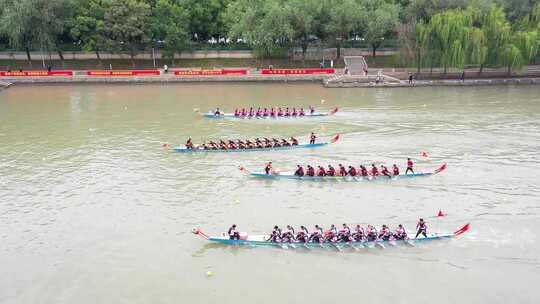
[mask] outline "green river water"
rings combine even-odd
[[[539,229],[540,225],[540,86],[402,88],[398,89],[325,89],[317,84],[197,84],[193,85],[117,85],[15,86],[0,93],[0,303],[360,303],[537,303],[540,292],[535,286],[540,279]],[[211,234],[219,234],[235,222],[242,231],[259,234],[269,232],[274,225],[324,225],[347,223],[405,225],[411,234],[418,217],[426,217],[430,231],[449,232],[470,221],[472,230],[460,238],[416,246],[339,252],[331,250],[289,250],[274,248],[243,248],[211,245],[189,232],[196,226]],[[290,180],[265,181],[247,177],[236,168],[240,166],[260,171],[268,160],[282,170],[293,169],[298,164],[398,164],[403,168],[407,156],[413,158],[418,169],[431,170],[446,161],[448,170],[434,177],[391,181],[363,182],[306,182]],[[164,150],[162,143],[182,144],[189,135],[197,142],[209,139],[266,136],[297,136],[304,141],[311,130],[323,138],[342,133],[342,139],[333,146],[310,150],[184,155]],[[234,121],[202,119],[193,109],[205,111],[218,106],[227,110],[249,105],[306,106],[313,104],[322,111],[340,107],[338,114],[327,118],[284,121]],[[432,218],[440,209],[449,214],[441,220]]]

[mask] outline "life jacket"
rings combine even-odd
[[[378,176],[379,174],[379,172],[377,168],[376,167],[372,167],[372,175],[374,176]]]
[[[408,168],[412,168],[413,166],[413,161],[412,160],[408,160],[407,162],[407,166]]]
[[[361,170],[361,175],[365,177],[366,176],[368,176],[368,170],[364,167],[362,167]]]
[[[396,167],[393,167],[393,175],[399,175],[399,169],[396,165]]]

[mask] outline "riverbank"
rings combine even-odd
[[[134,76],[94,77],[79,75],[69,77],[57,76],[25,77],[0,77],[0,82],[12,85],[42,85],[65,84],[141,84],[148,83],[153,84],[160,83],[164,84],[183,83],[254,83],[275,82],[288,83],[309,82],[318,83],[327,88],[384,88],[407,87],[446,86],[477,86],[500,85],[540,85],[540,77],[500,78],[485,78],[458,80],[460,79],[448,79],[416,80],[411,83],[402,79],[393,78],[377,83],[375,74],[368,77],[358,76],[348,76],[340,74],[290,75],[266,75],[254,73],[246,75],[220,75],[198,76],[181,76],[168,74],[156,76]]]

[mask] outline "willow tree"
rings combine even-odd
[[[444,69],[445,75],[448,67],[463,68],[467,60],[468,49],[469,45],[471,29],[473,23],[472,12],[469,10],[454,10],[441,13],[434,16],[430,22],[432,39],[432,46],[438,50],[440,64],[442,64]]]
[[[487,56],[485,63],[496,66],[513,60],[509,60],[509,56],[512,54],[516,54],[514,48],[507,47],[512,35],[512,30],[510,24],[506,19],[503,9],[494,5],[490,11],[483,16],[480,21],[481,25],[487,44]],[[514,61],[518,63],[518,60]]]
[[[488,53],[488,42],[485,34],[483,30],[476,27],[472,27],[470,34],[470,63],[479,65],[479,72],[482,73],[485,64],[487,59]]]

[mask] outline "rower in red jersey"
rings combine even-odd
[[[283,115],[283,110],[280,108],[278,108],[277,116],[280,117],[284,116]]]
[[[399,169],[396,164],[393,164],[393,175],[395,176],[399,175]]]
[[[269,115],[268,109],[266,108],[264,108],[263,112],[263,116],[266,117],[270,116]]]
[[[266,165],[265,169],[265,173],[267,174],[271,174],[272,170],[272,162],[270,162]]]
[[[387,167],[383,165],[381,165],[381,174],[390,178],[391,178],[391,175]]]
[[[251,107],[250,107],[248,115],[249,116],[251,117],[254,116],[254,109]]]
[[[270,111],[270,115],[271,117],[275,117],[276,116],[276,112],[274,108],[272,107]]]
[[[351,166],[349,166],[348,175],[353,176],[353,177],[357,175],[357,171],[355,167]]]
[[[258,117],[262,116],[262,111],[260,107],[259,107],[256,112],[256,116]]]
[[[304,176],[304,170],[302,166],[301,165],[297,165],[297,168],[294,174],[295,176],[299,176],[300,177]]]
[[[292,116],[297,116],[298,114],[298,113],[295,107],[293,107],[292,114]]]
[[[313,106],[309,106],[310,113],[312,116],[315,112],[315,108]]]
[[[328,165],[327,174],[329,176],[334,176],[336,175],[336,171],[334,167],[332,165]]]
[[[289,108],[288,106],[285,111],[284,117],[285,116],[287,117],[291,115]]]
[[[342,176],[346,176],[347,174],[346,168],[341,164],[339,164],[339,175]]]
[[[246,109],[244,108],[242,108],[241,112],[241,116],[245,117],[247,114]]]
[[[360,172],[361,176],[366,177],[369,175],[368,172],[368,170],[364,167],[366,166],[360,165]]]
[[[239,117],[240,115],[240,111],[237,109],[235,109],[234,114],[235,117]]]
[[[409,157],[407,160],[407,168],[405,174],[408,174],[409,171],[414,174],[413,166],[413,162]]]
[[[377,168],[374,164],[372,164],[371,173],[372,176],[379,176],[379,172]]]
[[[313,167],[309,165],[307,165],[307,170],[306,174],[307,176],[311,176],[311,177],[315,176],[315,172]]]
[[[318,166],[318,169],[317,176],[324,177],[322,176],[326,176],[326,172],[324,168],[322,166]]]
[[[299,144],[298,140],[296,138],[292,137],[290,139],[292,145],[295,146]]]
[[[299,116],[305,116],[305,113],[303,108],[300,108],[299,112]]]
[[[187,140],[185,145],[187,149],[194,149],[194,145],[193,144],[191,136],[190,138],[189,136],[188,140]]]

